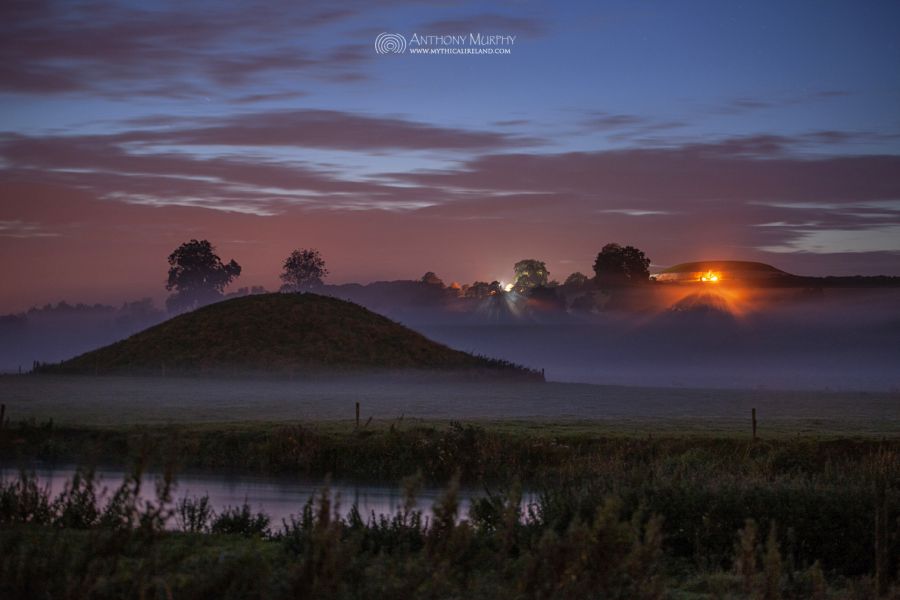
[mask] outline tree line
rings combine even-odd
[[[172,293],[166,301],[167,310],[174,313],[186,311],[214,302],[222,297],[227,286],[241,275],[242,267],[233,259],[225,262],[219,257],[210,241],[193,239],[180,245],[168,257],[169,270],[165,288]],[[633,246],[608,243],[598,253],[593,265],[594,277],[589,277],[579,272],[571,274],[562,286],[582,288],[591,284],[604,289],[644,284],[650,280],[649,266],[651,261],[644,252]],[[524,259],[514,265],[514,282],[505,287],[498,282],[477,282],[460,289],[464,296],[480,297],[513,291],[525,295],[540,294],[542,290],[559,286],[558,282],[549,279],[549,272],[544,262],[536,259]],[[321,287],[329,273],[324,258],[316,248],[297,248],[284,259],[280,276],[282,292],[303,292]],[[425,284],[443,286],[443,282],[432,272],[427,272],[420,281]]]

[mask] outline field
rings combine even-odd
[[[867,598],[896,596],[900,549],[900,451],[896,394],[875,394],[627,388],[553,384],[532,385],[432,384],[388,381],[316,382],[111,378],[13,377],[0,380],[9,421],[0,432],[0,462],[5,465],[81,464],[87,469],[56,500],[27,474],[7,479],[0,490],[0,595],[117,597],[528,598]],[[328,478],[393,485],[408,498],[387,515],[360,514],[344,502],[338,512],[327,486],[283,523],[249,506],[203,511],[204,499],[174,496],[164,477],[151,486],[148,469],[156,473],[253,473],[327,482]],[[103,495],[89,468],[114,464],[134,472],[118,489]],[[437,501],[415,504],[415,491],[425,486],[444,488]],[[750,408],[760,416],[757,439],[752,439]],[[362,403],[358,426],[353,408]]]
[[[7,406],[7,416],[11,421],[52,419],[58,424],[110,426],[128,424],[347,421],[355,418],[355,402],[360,402],[363,422],[371,416],[373,424],[388,424],[401,417],[442,421],[539,421],[541,429],[549,422],[598,428],[630,435],[658,431],[715,435],[740,433],[749,435],[751,410],[756,407],[761,431],[768,435],[836,435],[891,436],[900,434],[900,393],[878,392],[746,390],[632,387],[555,383],[440,383],[384,378],[344,378],[340,380],[294,381],[287,379],[218,379],[142,377],[43,376],[0,376],[0,397]]]

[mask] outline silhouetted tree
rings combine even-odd
[[[574,272],[566,278],[563,286],[569,288],[582,288],[589,282],[589,278],[581,272]]]
[[[283,273],[279,276],[283,282],[282,291],[298,292],[323,285],[323,280],[328,274],[325,262],[318,250],[314,249],[295,249],[285,260],[283,266]]]
[[[444,282],[433,272],[429,271],[422,277],[420,281],[425,284],[437,286],[441,288],[445,287]]]
[[[478,299],[486,297],[491,294],[491,284],[481,281],[476,281],[465,288],[465,296],[471,298],[478,298]]]
[[[555,288],[550,286],[537,286],[532,289],[529,295],[529,306],[544,311],[564,310],[565,306],[565,302],[560,297]]]
[[[544,262],[533,259],[525,259],[518,262],[514,265],[515,278],[514,285],[515,289],[520,293],[526,293],[535,287],[547,285],[549,273]]]
[[[649,278],[649,271],[650,259],[640,250],[632,246],[623,246],[611,242],[603,247],[594,264],[594,270],[597,282],[602,286],[617,286],[647,282]]]
[[[199,306],[213,302],[221,298],[224,288],[241,273],[241,266],[233,260],[226,264],[215,254],[214,248],[209,241],[192,239],[178,247],[168,258],[169,268],[166,289],[174,292],[165,302],[170,313],[193,309]]]

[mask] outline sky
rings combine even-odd
[[[118,303],[129,298],[163,298],[168,254],[184,240],[209,238],[225,261],[234,258],[244,267],[236,286],[277,287],[281,263],[293,248],[319,248],[335,283],[417,278],[431,270],[447,281],[508,280],[518,259],[544,259],[553,279],[562,280],[575,270],[590,273],[594,256],[609,241],[643,248],[657,270],[686,260],[755,259],[801,275],[900,274],[900,3],[893,1],[689,1],[433,2],[332,0],[328,2],[140,2],[8,0],[0,4],[0,250],[6,275],[0,294],[0,313],[56,301]],[[402,37],[405,51],[381,53],[376,41],[383,32]]]

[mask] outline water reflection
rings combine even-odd
[[[192,472],[178,475],[172,499],[208,496],[214,511],[220,512],[227,507],[239,507],[246,502],[252,510],[265,513],[270,517],[273,529],[280,529],[282,521],[299,514],[307,501],[320,493],[326,485],[326,481],[291,477],[240,475],[204,472]],[[355,503],[364,518],[395,513],[403,507],[404,497],[399,485],[385,485],[347,481],[331,481],[328,485],[333,500],[338,500],[340,514],[345,517]],[[47,467],[30,467],[27,472],[34,473],[41,488],[49,488],[51,499],[59,495],[76,472],[75,466]],[[128,474],[125,470],[105,468],[94,470],[98,491],[106,490],[105,494],[98,494],[103,505]],[[430,518],[433,504],[444,494],[444,488],[424,486],[416,493],[417,509]],[[462,488],[459,493],[460,517],[467,518],[472,499],[485,496],[485,489]],[[154,482],[161,474],[157,472],[150,472],[145,475],[140,495],[142,500],[155,500]],[[15,480],[19,475],[19,469],[0,466],[0,480],[6,481]],[[523,505],[534,502],[533,495],[523,496]],[[167,525],[175,527],[174,518]]]

